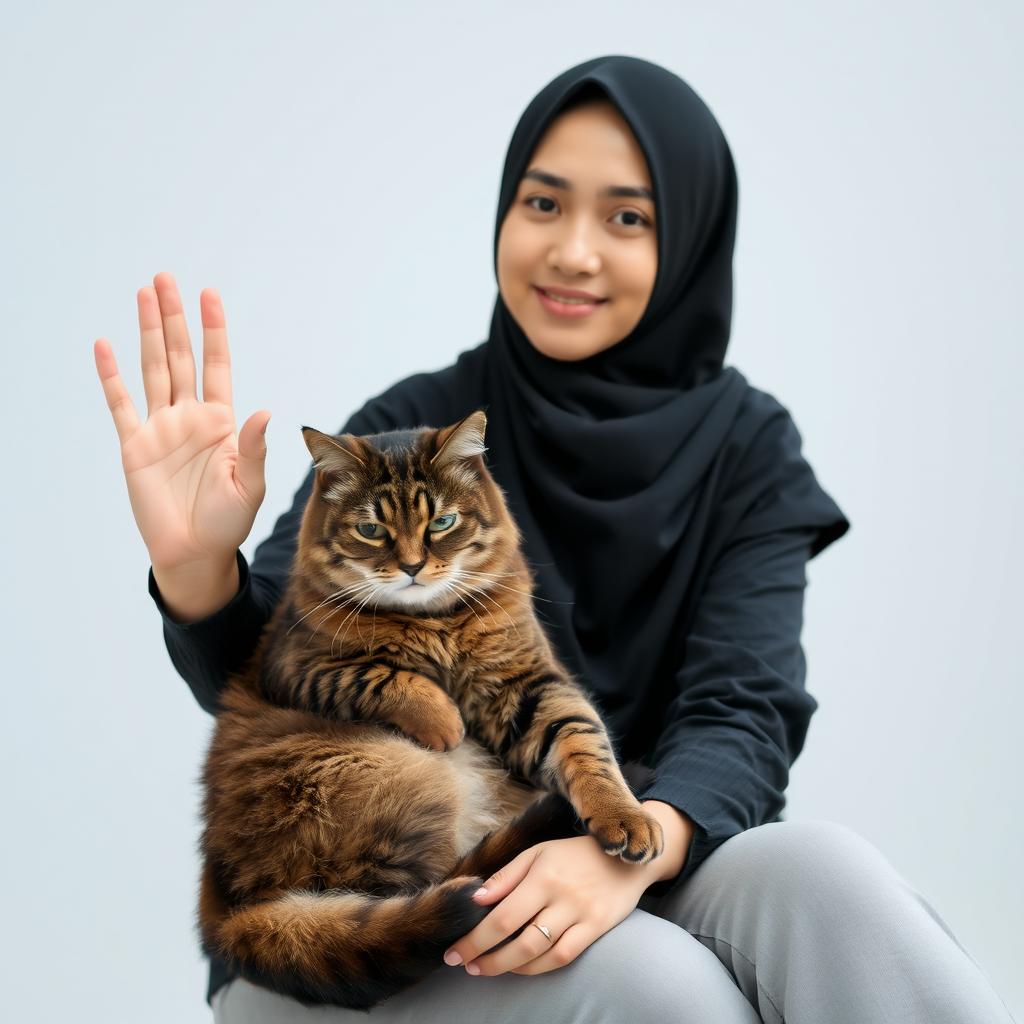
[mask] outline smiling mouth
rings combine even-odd
[[[566,296],[551,292],[538,286],[534,286],[540,293],[553,300],[568,305],[597,305],[608,301],[608,298],[585,298],[581,296]]]

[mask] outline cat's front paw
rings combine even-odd
[[[408,700],[401,708],[395,709],[387,719],[407,736],[426,748],[441,752],[451,751],[465,739],[465,726],[459,709],[445,693],[431,684],[431,688],[417,696],[416,700]]]
[[[616,856],[627,862],[641,864],[652,860],[662,852],[664,839],[661,824],[640,806],[623,806],[598,813],[583,821],[589,832],[609,855]]]

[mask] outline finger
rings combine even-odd
[[[565,966],[572,962],[600,936],[592,927],[577,923],[567,929],[548,951],[518,968],[514,969],[512,973],[527,975],[534,975],[548,972]]]
[[[236,486],[254,505],[260,505],[265,494],[265,461],[267,449],[264,435],[271,416],[268,410],[260,410],[248,418],[239,433],[239,455],[234,471]]]
[[[163,272],[154,276],[154,286],[157,293],[163,328],[165,348],[170,375],[172,404],[182,401],[196,400],[196,383],[195,364],[180,296],[173,275]]]
[[[230,406],[232,401],[230,356],[227,339],[226,324],[220,295],[215,289],[207,288],[200,293],[201,318],[203,327],[203,400],[223,403]]]
[[[148,415],[169,404],[171,399],[171,385],[157,293],[151,286],[145,286],[137,291],[137,300],[141,345],[141,365]]]
[[[104,339],[98,339],[94,345],[94,358],[97,370],[119,439],[122,444],[128,440],[139,426],[139,419],[129,394],[120,376],[111,345]]]
[[[485,976],[495,976],[524,966],[550,951],[567,929],[576,923],[574,912],[564,904],[546,906],[523,925],[519,933],[508,943],[466,964],[467,973]],[[550,939],[535,925],[544,925],[551,935]]]
[[[540,883],[526,879],[482,920],[472,931],[451,946],[444,956],[445,964],[467,963],[511,936],[526,922],[532,919],[547,903],[548,894]]]
[[[485,890],[482,894],[474,894],[475,902],[479,905],[492,905],[507,896],[526,876],[539,853],[542,843],[527,849],[484,881],[480,889]]]
[[[503,898],[525,878],[540,849],[539,845],[527,849],[487,879],[479,891],[472,896],[478,905],[491,905]],[[493,911],[472,931],[451,946],[444,954],[444,962],[452,966],[464,963],[489,947],[477,944],[482,940],[481,928],[493,915]]]

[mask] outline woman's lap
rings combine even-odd
[[[663,1021],[724,1024],[765,1022],[928,1022],[932,1024],[965,1020],[1003,1024],[1011,1018],[981,972],[927,901],[904,881],[876,848],[847,827],[826,821],[776,822],[743,832],[722,844],[683,885],[661,900],[644,899],[636,910],[565,967],[537,976],[474,977],[442,964],[431,976],[366,1013],[329,1007],[309,1008],[239,980],[223,987],[214,998],[215,1024],[307,1024],[365,1020],[449,1024],[452,1017],[480,1022],[543,1020],[552,1024]]]
[[[616,927],[601,937],[568,966],[540,975],[524,976],[508,973],[494,977],[472,977],[461,968],[440,967],[435,973],[367,1013],[334,1008],[308,1008],[239,980],[231,983],[215,997],[215,1021],[219,1024],[247,1021],[251,1024],[336,1024],[367,1019],[394,1024],[429,1024],[467,1019],[477,1024],[517,1021],[557,1024],[620,1024],[627,1014],[631,1024],[668,1021],[757,1024],[758,1018],[714,953],[675,925],[638,908]]]
[[[238,979],[221,989],[214,998],[215,1024],[314,1024],[369,1020],[398,1024],[430,1024],[468,1019],[476,1024],[516,1021],[551,1024],[620,1024],[627,1014],[631,1024],[674,1022],[720,1022],[724,1024],[757,1024],[759,1019],[714,953],[674,924],[637,908],[615,928],[603,935],[569,965],[541,975],[525,976],[508,973],[492,977],[472,977],[464,969],[441,965],[438,970],[409,989],[385,1001],[369,1012],[331,1008],[307,1008]]]

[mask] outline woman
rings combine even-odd
[[[737,185],[729,147],[709,110],[683,81],[657,65],[625,56],[587,61],[557,77],[532,100],[515,129],[506,158],[496,219],[495,264],[499,287],[488,338],[444,370],[409,377],[368,402],[341,429],[356,434],[455,421],[476,407],[488,408],[488,462],[522,530],[544,616],[559,654],[601,705],[639,797],[665,827],[665,852],[643,868],[606,857],[589,835],[536,845],[486,881],[481,902],[495,909],[446,953],[447,967],[371,1011],[380,1020],[711,1021],[1004,1021],[1008,1016],[980,972],[934,911],[866,841],[839,824],[779,821],[790,765],[800,752],[816,702],[805,690],[800,636],[806,562],[847,531],[849,524],[800,454],[800,438],[785,408],[723,363],[729,335]],[[249,567],[238,550],[263,499],[266,411],[253,413],[235,438],[223,312],[215,291],[203,291],[203,402],[196,399],[194,363],[176,286],[164,273],[138,295],[148,420],[140,425],[106,342],[96,343],[97,366],[119,434],[133,509],[152,558],[150,591],[163,615],[169,654],[204,708],[214,712],[223,678],[246,658],[283,587],[311,474]],[[217,1021],[357,1020],[355,1010],[311,1010],[228,975],[214,962],[209,989]]]

